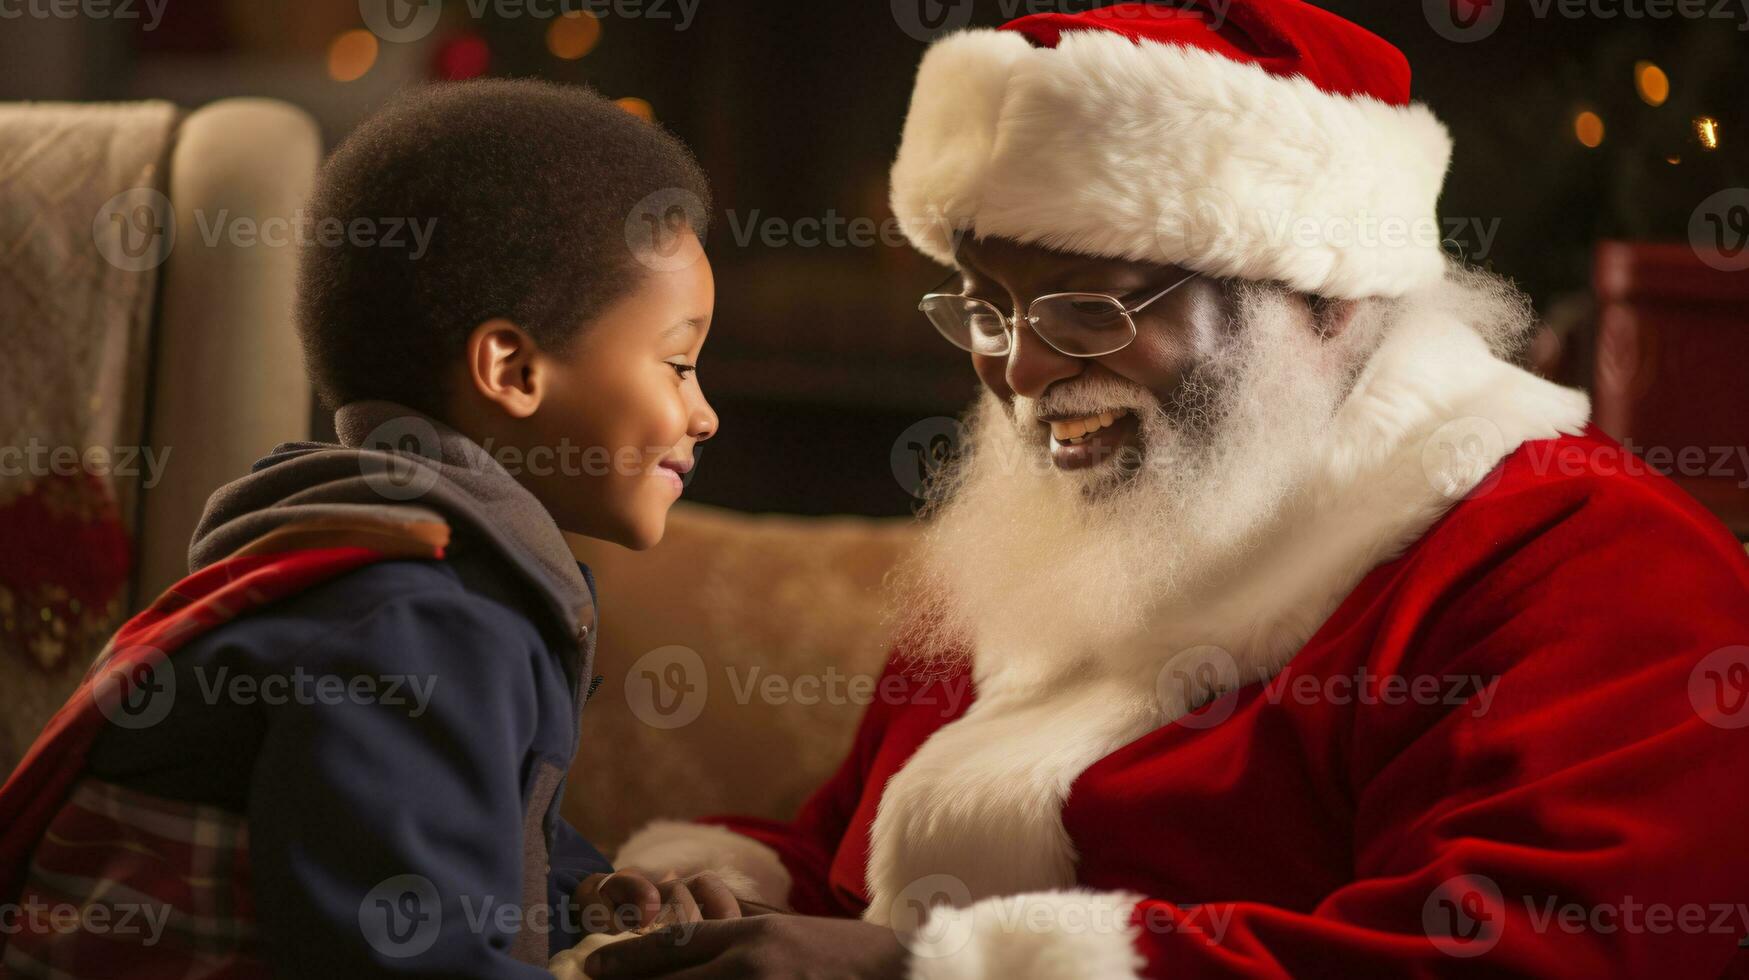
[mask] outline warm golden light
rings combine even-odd
[[[1604,138],[1604,125],[1602,119],[1594,112],[1587,110],[1579,113],[1575,119],[1574,126],[1575,134],[1580,142],[1587,147],[1594,148],[1600,145]]]
[[[363,29],[353,29],[338,35],[331,43],[328,53],[328,73],[332,79],[342,82],[351,82],[365,75],[373,67],[378,55],[378,41],[370,31]]]
[[[616,104],[625,111],[651,122],[656,119],[652,105],[644,99],[633,97],[626,97],[616,100]]]
[[[546,43],[549,51],[556,57],[566,60],[577,60],[588,54],[598,43],[602,33],[601,23],[597,17],[586,11],[572,11],[552,20],[546,34]]]
[[[1640,97],[1646,104],[1656,107],[1665,103],[1669,96],[1669,79],[1665,72],[1655,64],[1649,61],[1637,61],[1634,70],[1636,87]]]
[[[1702,116],[1695,119],[1694,123],[1697,136],[1703,148],[1710,150],[1719,148],[1719,126],[1717,120],[1711,117]]]

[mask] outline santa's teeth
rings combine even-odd
[[[1049,423],[1052,437],[1060,443],[1072,443],[1082,441],[1087,436],[1111,425],[1118,419],[1128,414],[1128,410],[1115,410],[1072,419],[1053,421]]]

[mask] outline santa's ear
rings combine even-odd
[[[1353,318],[1360,305],[1359,300],[1308,295],[1307,299],[1309,308],[1313,317],[1314,327],[1320,337],[1331,339],[1339,335]]]

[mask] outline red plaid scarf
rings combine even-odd
[[[117,632],[67,703],[55,715],[0,791],[0,900],[16,899],[0,909],[13,921],[0,921],[0,977],[108,978],[233,977],[265,975],[255,947],[254,913],[249,887],[247,825],[241,814],[141,794],[85,776],[85,759],[106,722],[128,725],[150,717],[156,669],[178,649],[223,623],[379,560],[442,558],[449,531],[442,523],[399,524],[369,519],[321,519],[282,526],[230,556],[182,580]]]

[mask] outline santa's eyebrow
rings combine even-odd
[[[985,271],[967,258],[956,256],[956,272],[960,277],[975,280],[967,293],[977,292],[984,286],[993,286],[999,289],[1006,290],[1005,284],[998,278]]]
[[[1110,270],[1102,268],[1112,260],[1096,256],[1079,257],[1062,268],[1048,274],[1044,280],[1048,289],[1064,289],[1064,284],[1072,282],[1085,275],[1110,276]],[[1007,288],[1002,280],[981,268],[967,256],[956,255],[955,260],[960,271],[997,286]],[[1149,288],[1144,285],[1125,291],[1116,291],[1114,295],[1142,292]],[[1166,266],[1170,271],[1181,276],[1189,273],[1180,271],[1174,266]]]

